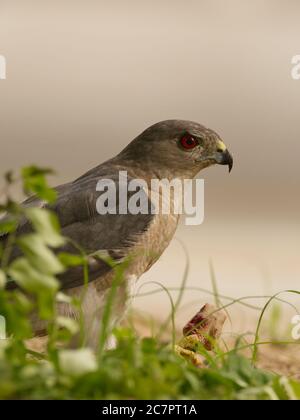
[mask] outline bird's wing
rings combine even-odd
[[[55,205],[50,208],[56,212],[60,222],[63,236],[72,240],[58,251],[78,253],[78,251],[71,242],[75,243],[89,255],[89,282],[97,279],[111,270],[111,266],[103,260],[92,256],[96,252],[110,257],[117,261],[127,256],[130,249],[148,228],[154,216],[149,212],[145,214],[118,214],[98,214],[96,207],[97,200],[103,192],[97,192],[96,188],[99,178],[99,173],[96,178],[93,174],[82,178],[72,183],[58,187],[58,199]],[[83,267],[74,267],[59,277],[63,289],[73,288],[83,284]],[[118,172],[110,175],[101,175],[101,178],[113,180],[116,186],[116,206],[118,210],[120,188],[124,192],[125,182],[120,182]],[[17,234],[20,235],[31,231],[30,223],[24,219],[18,228]],[[44,207],[46,204],[36,199],[29,199],[23,205],[28,206]],[[17,247],[13,252],[14,259],[21,254]],[[151,203],[145,191],[145,198],[151,207]],[[128,200],[130,192],[126,194]]]

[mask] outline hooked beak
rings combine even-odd
[[[230,173],[233,167],[233,158],[232,156],[226,148],[225,150],[221,152],[217,152],[216,161],[218,164],[222,165],[226,165],[229,167],[229,171]]]
[[[229,152],[226,146],[223,142],[224,141],[219,140],[218,143],[218,148],[215,159],[216,163],[222,165],[227,165],[229,168],[229,172],[231,172],[233,165],[233,158],[231,154]]]

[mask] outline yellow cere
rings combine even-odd
[[[218,143],[218,148],[223,151],[226,151],[227,148],[223,141],[219,140]]]

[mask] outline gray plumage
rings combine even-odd
[[[137,178],[145,180],[149,186],[152,178],[165,179],[191,179],[202,169],[217,163],[232,166],[232,159],[224,144],[216,133],[196,123],[179,120],[169,120],[154,125],[146,130],[129,144],[119,155],[91,170],[73,182],[57,187],[58,197],[56,204],[51,207],[57,214],[62,228],[62,234],[78,244],[91,256],[89,267],[90,283],[83,305],[85,320],[87,343],[92,346],[96,346],[103,305],[113,278],[113,272],[108,264],[91,255],[96,252],[104,252],[117,261],[127,256],[134,256],[125,274],[126,280],[120,289],[115,308],[116,318],[123,313],[128,294],[128,284],[130,280],[136,281],[160,256],[168,245],[174,234],[178,223],[178,215],[148,214],[111,214],[101,215],[97,213],[96,202],[100,193],[95,190],[98,181],[105,178],[115,180],[118,190],[119,171],[127,171],[130,180]],[[59,277],[62,289],[71,296],[80,294],[83,283],[82,268],[74,268]],[[185,148],[181,140],[185,136],[197,140],[196,148]],[[35,206],[42,207],[46,204],[34,197],[25,202],[23,206]],[[29,232],[31,228],[28,222],[24,221],[18,228],[18,235]],[[63,315],[76,316],[67,305],[60,305],[59,310]],[[74,252],[72,245],[68,244],[61,250]],[[17,247],[13,252],[13,259],[21,254]],[[36,320],[36,332],[42,328],[41,324]]]

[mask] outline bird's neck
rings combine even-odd
[[[143,160],[143,162],[139,162],[134,159],[128,159],[120,158],[117,156],[111,160],[110,163],[116,169],[120,171],[126,170],[131,178],[138,179],[142,179],[149,183],[150,183],[152,179],[160,179],[158,180],[166,179],[170,181],[176,178],[181,180],[188,179],[193,179],[197,175],[197,171],[193,168],[189,171],[185,170],[184,172],[178,168],[172,168],[172,169],[156,166],[153,162],[146,159]]]

